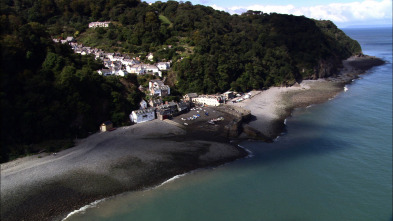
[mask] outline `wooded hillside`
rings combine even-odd
[[[334,74],[341,64],[341,60],[361,51],[360,45],[347,36],[330,21],[316,21],[304,17],[249,11],[241,15],[233,15],[200,5],[193,5],[189,2],[179,3],[175,1],[157,2],[151,5],[135,0],[5,0],[0,2],[1,48],[1,64],[2,150],[1,161],[7,161],[11,157],[31,151],[36,151],[33,144],[48,140],[80,137],[97,130],[101,122],[110,119],[118,126],[127,123],[127,116],[132,109],[137,109],[139,101],[144,95],[136,89],[139,85],[135,75],[131,75],[123,80],[118,77],[103,77],[94,72],[102,66],[93,57],[76,55],[65,45],[56,44],[50,39],[61,37],[73,36],[84,45],[101,48],[107,51],[117,51],[143,57],[149,52],[153,52],[155,60],[172,60],[173,67],[167,76],[174,91],[181,92],[215,93],[229,90],[244,91],[267,88],[276,85],[290,85],[303,79],[323,77]],[[95,21],[112,21],[108,28],[88,29],[88,23]]]

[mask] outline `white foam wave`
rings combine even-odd
[[[75,210],[67,215],[62,221],[68,220],[67,219],[75,214],[80,213],[84,213],[87,209],[96,207],[99,203],[105,200],[106,198],[98,200],[97,200],[89,204],[84,206],[79,209]]]
[[[189,173],[185,173],[183,174],[177,175],[165,181],[159,185],[153,188],[157,188],[173,181],[184,176],[188,174]]]
[[[240,145],[238,145],[238,147],[246,151],[248,154],[246,157],[246,158],[250,158],[254,157],[254,156],[253,152],[246,148]]]

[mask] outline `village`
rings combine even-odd
[[[101,75],[106,76],[114,75],[123,77],[128,74],[145,75],[147,74],[156,76],[158,79],[150,80],[148,89],[144,89],[141,85],[139,89],[145,92],[150,98],[149,102],[142,99],[140,103],[140,109],[132,111],[129,115],[131,123],[137,124],[142,123],[156,119],[163,120],[170,119],[192,111],[194,112],[190,116],[180,118],[183,123],[179,125],[188,126],[190,122],[186,121],[192,121],[202,117],[207,118],[206,123],[213,124],[224,119],[222,116],[216,116],[215,110],[207,107],[216,107],[226,104],[227,102],[234,103],[240,102],[251,97],[251,93],[243,94],[229,91],[222,94],[208,95],[199,95],[196,93],[187,93],[179,102],[171,101],[163,102],[163,98],[171,94],[169,85],[165,85],[165,78],[163,78],[163,71],[168,71],[171,66],[171,61],[159,62],[152,64],[147,64],[142,62],[140,57],[132,57],[118,53],[109,53],[100,49],[88,47],[81,44],[77,43],[74,37],[69,36],[65,40],[53,39],[54,43],[69,44],[73,51],[78,54],[85,55],[94,55],[96,60],[101,60],[105,68],[96,71]],[[113,130],[114,128],[110,120],[100,124],[100,131],[104,132]],[[95,28],[100,27],[105,28],[109,26],[110,22],[90,22],[88,28]],[[151,52],[145,57],[150,63],[153,62],[154,56]]]

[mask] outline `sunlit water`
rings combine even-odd
[[[373,55],[388,61],[386,65],[374,68],[347,87],[348,91],[342,93],[332,100],[309,108],[296,110],[287,121],[287,133],[272,144],[257,142],[245,142],[241,144],[253,152],[254,157],[241,160],[212,169],[199,170],[181,177],[156,188],[144,191],[127,193],[105,200],[97,205],[71,216],[68,220],[199,220],[330,220],[391,220],[392,214],[392,37],[392,29],[346,29],[346,34],[359,41],[365,54]]]

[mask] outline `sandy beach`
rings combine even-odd
[[[44,153],[18,159],[1,165],[1,220],[61,220],[69,213],[96,200],[111,196],[128,191],[138,190],[157,185],[174,176],[199,168],[216,166],[248,155],[245,151],[229,144],[228,128],[237,123],[236,116],[227,113],[225,109],[240,107],[250,111],[253,116],[248,125],[257,130],[266,138],[272,140],[284,130],[284,119],[288,117],[293,109],[327,101],[344,90],[344,85],[348,83],[371,67],[376,65],[372,59],[361,58],[344,61],[344,68],[339,76],[333,78],[316,80],[305,80],[291,87],[274,87],[264,91],[251,91],[251,98],[238,103],[227,105],[219,109],[208,109],[210,115],[187,125],[178,117],[171,122],[156,120],[140,124],[119,128],[111,132],[97,133],[78,141],[75,147],[60,152],[55,155]],[[216,125],[209,125],[205,122],[212,117],[225,117],[224,121]],[[244,134],[239,137],[249,138]],[[368,61],[373,65],[365,65]]]

